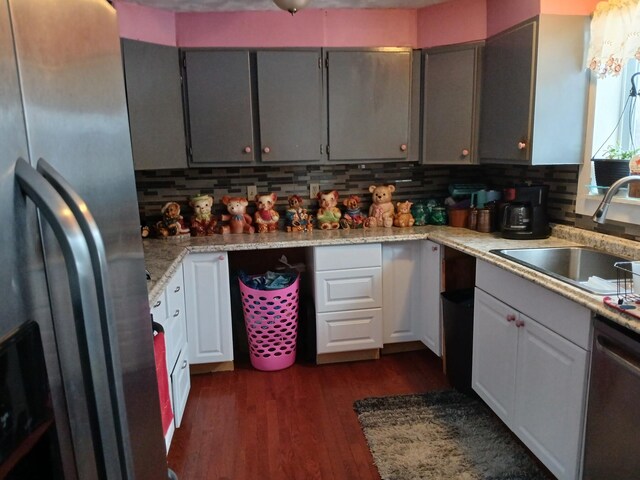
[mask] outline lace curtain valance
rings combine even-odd
[[[600,77],[615,76],[619,74],[627,60],[634,58],[640,60],[640,0],[611,0],[598,2],[591,23],[591,37],[588,56],[588,67]]]

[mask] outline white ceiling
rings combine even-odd
[[[176,11],[192,11],[196,12],[215,11],[271,10],[278,10],[271,0],[129,0],[129,2],[161,9]],[[449,0],[311,0],[310,5],[306,8],[313,9],[356,8],[400,8],[417,9]]]

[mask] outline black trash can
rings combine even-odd
[[[448,380],[455,389],[467,394],[474,394],[471,385],[472,355],[474,289],[465,289],[441,293],[442,303],[446,373]]]

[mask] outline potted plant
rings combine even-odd
[[[605,151],[604,158],[598,159],[592,159],[594,165],[595,179],[597,187],[608,187],[618,179],[630,174],[629,163],[632,158],[640,152],[640,148],[624,150],[619,144],[614,145],[609,145]]]

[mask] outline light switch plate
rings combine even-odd
[[[317,183],[310,183],[309,185],[310,195],[310,199],[316,199],[317,195],[320,191],[320,185]]]
[[[254,200],[257,194],[257,187],[254,185],[251,185],[247,186],[247,197],[250,202]]]

